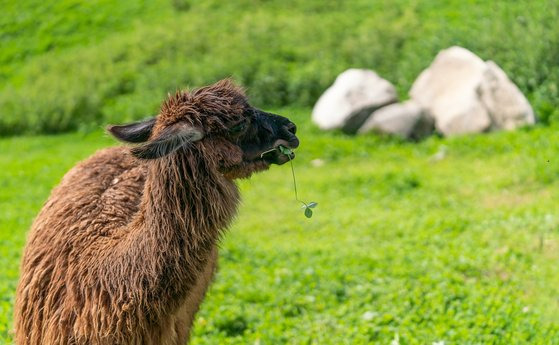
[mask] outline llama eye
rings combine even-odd
[[[247,126],[246,120],[230,128],[229,131],[232,134],[239,134],[245,130]]]

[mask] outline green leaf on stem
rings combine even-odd
[[[292,150],[282,145],[281,145],[278,147],[280,152],[285,155],[290,155],[294,152]]]
[[[294,190],[295,194],[295,199],[303,204],[304,205],[300,208],[304,208],[304,214],[307,218],[311,218],[313,214],[313,213],[312,209],[317,207],[318,203],[314,202],[306,203],[302,201],[298,198],[297,187],[293,165],[292,158],[293,151],[287,147],[280,145],[277,149],[283,154],[288,156],[290,162],[292,173]]]

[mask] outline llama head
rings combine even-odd
[[[159,115],[147,120],[130,124],[108,127],[109,132],[122,141],[142,144],[132,149],[132,154],[141,159],[157,159],[175,153],[186,152],[190,149],[196,149],[201,153],[200,157],[204,159],[225,176],[231,179],[248,177],[254,172],[265,170],[272,164],[283,164],[295,157],[286,155],[277,148],[281,145],[292,149],[298,147],[299,141],[295,134],[296,126],[288,118],[262,111],[251,106],[248,102],[244,91],[228,78],[212,85],[191,91],[180,91],[163,102]]]

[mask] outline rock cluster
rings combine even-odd
[[[399,104],[396,91],[393,85],[370,70],[350,69],[339,75],[333,85],[324,92],[313,109],[312,120],[323,130],[340,129],[349,134],[376,132],[395,135],[408,139],[420,139],[431,134],[435,130],[445,136],[484,132],[494,130],[510,130],[536,122],[534,113],[526,98],[500,67],[491,61],[485,62],[473,53],[461,47],[452,47],[440,52],[430,66],[419,75],[409,93],[411,99]]]

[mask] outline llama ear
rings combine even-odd
[[[107,131],[111,133],[114,137],[121,141],[132,143],[139,143],[146,142],[149,138],[152,132],[156,119],[155,117],[149,119],[138,122],[128,124],[124,125],[113,125],[107,127]]]
[[[144,144],[131,149],[132,154],[136,157],[142,159],[154,159],[159,158],[174,152],[184,145],[200,140],[204,137],[204,133],[195,128],[185,124],[177,124],[166,128],[153,139]]]

